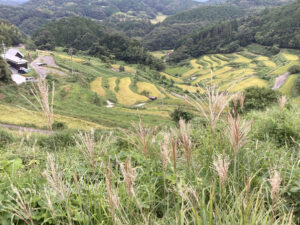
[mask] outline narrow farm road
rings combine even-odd
[[[290,74],[289,72],[286,73],[279,76],[275,79],[275,83],[272,89],[275,90],[279,89],[285,82],[288,77]]]
[[[33,133],[44,134],[49,135],[55,133],[54,131],[38,129],[34,128],[25,127],[16,125],[2,124],[0,122],[0,127],[6,128],[19,131],[24,132]]]
[[[46,75],[50,73],[53,73],[61,75],[65,75],[65,73],[59,70],[59,68],[56,64],[53,58],[53,56],[49,55],[43,55],[39,54],[39,56],[31,63],[31,67],[39,74],[41,78],[46,78]],[[48,65],[46,66],[38,66],[39,63],[45,63]],[[49,68],[50,67],[52,68]],[[58,69],[55,69],[56,68]]]

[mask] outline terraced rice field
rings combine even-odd
[[[198,87],[197,87],[186,85],[177,84],[175,85],[185,91],[187,91],[191,93],[195,93],[200,92],[198,93],[203,93],[204,91],[202,88]]]
[[[300,74],[293,74],[295,75],[290,75],[285,83],[279,90],[280,92],[289,97],[291,97],[293,94],[293,89],[295,82],[297,78]]]
[[[136,70],[133,68],[128,66],[124,66],[125,72],[135,75],[133,74],[136,74]],[[111,65],[113,69],[118,70],[119,70],[120,67],[121,66],[117,64],[113,64]]]
[[[140,95],[141,93],[145,92],[149,93],[150,96],[154,96],[158,98],[163,98],[164,96],[156,87],[156,86],[150,83],[146,82],[137,82],[137,90]]]
[[[270,74],[273,76],[278,76],[283,74],[287,72],[288,72],[288,70],[291,66],[296,65],[300,64],[299,63],[298,61],[292,61],[290,62],[284,66],[279,67]]]
[[[200,58],[190,60],[190,69],[186,70],[182,75],[182,81],[191,81],[192,85],[180,84],[179,79],[173,80],[177,83],[174,85],[180,88],[180,89],[194,93],[198,90],[195,84],[199,84],[200,86],[210,84],[211,81],[224,89],[230,87],[234,84],[236,85],[230,90],[235,91],[239,91],[245,88],[253,86],[270,86],[274,85],[269,83],[261,77],[264,76],[278,76],[287,72],[289,67],[293,65],[299,64],[299,56],[288,53],[284,50],[281,54],[281,62],[277,66],[277,60],[266,56],[255,56],[254,54],[247,52],[228,54],[220,54],[206,55]],[[168,70],[166,70],[165,76],[167,77]],[[210,72],[213,67],[213,73]],[[188,69],[188,67],[184,68]]]
[[[85,60],[80,58],[74,57],[73,56],[73,61],[76,62],[81,63],[85,62]],[[56,55],[59,57],[63,59],[70,60],[71,60],[71,57],[66,55],[58,54],[60,55]]]
[[[232,61],[235,63],[248,63],[248,64],[252,62],[252,60],[243,56],[239,54],[234,54],[232,55],[236,58]]]
[[[285,53],[281,54],[289,61],[299,61],[299,56],[291,54]]]
[[[21,109],[21,108],[0,104],[0,112],[1,110],[0,118],[0,122],[2,123],[23,125],[30,124],[34,125],[39,128],[43,128],[47,126],[46,120],[45,119],[41,113],[33,111]],[[84,129],[89,130],[92,128],[105,128],[105,127],[95,123],[71,117],[59,115],[55,114],[54,117],[55,121],[62,122],[66,124],[68,128],[73,129]]]
[[[239,82],[234,81],[234,82],[227,83],[227,84],[221,87],[221,90],[226,90],[226,89],[231,92],[235,92],[243,90],[249,87],[256,86],[261,87],[265,87],[269,84],[267,82],[263,80],[258,78],[258,77],[253,76],[253,77],[248,78]]]
[[[135,93],[130,89],[131,79],[128,77],[120,79],[119,88],[119,90],[115,93],[118,103],[119,103],[123,105],[133,105],[139,102],[144,102],[148,101],[148,98],[144,96]]]
[[[177,83],[182,83],[183,81],[179,78],[175,77],[164,72],[160,72],[161,75],[166,77],[167,79],[172,80]]]
[[[108,80],[109,90],[114,93],[115,91],[116,86],[116,82],[117,78],[115,77],[112,77],[108,78]]]
[[[107,96],[106,95],[106,92],[104,88],[102,86],[102,77],[98,77],[97,79],[92,82],[91,82],[90,86],[92,91],[103,97]]]

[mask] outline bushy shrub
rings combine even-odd
[[[293,117],[294,114],[287,110],[282,113],[277,109],[273,109],[268,113],[268,117],[266,114],[257,114],[254,117],[255,124],[254,135],[256,139],[262,140],[271,139],[276,145],[280,147],[285,145],[292,146],[294,142],[299,140],[300,129],[299,124]]]
[[[300,73],[300,66],[298,65],[293,65],[295,66],[291,66],[288,70],[290,74],[295,74]]]
[[[67,129],[67,125],[65,123],[61,122],[55,121],[52,126],[53,129],[56,130],[63,130]]]
[[[179,107],[175,109],[170,115],[173,121],[177,124],[179,123],[180,119],[182,119],[186,121],[187,122],[188,122],[193,119],[194,115],[188,112],[183,110],[183,109]]]
[[[60,131],[46,137],[43,137],[38,140],[38,145],[43,148],[46,148],[50,150],[56,150],[76,145],[74,138],[75,132],[69,131]]]
[[[275,91],[271,89],[262,87],[252,87],[245,89],[244,93],[245,97],[244,107],[244,111],[259,110],[263,110],[267,107],[271,105],[277,101],[277,99],[278,93]]]

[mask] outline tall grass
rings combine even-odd
[[[212,224],[228,225],[237,224],[284,224],[299,224],[299,191],[297,187],[300,157],[298,145],[277,147],[273,140],[257,140],[247,119],[237,116],[229,115],[229,121],[219,120],[212,133],[211,126],[187,124],[182,119],[179,126],[171,129],[167,127],[155,128],[145,127],[141,121],[128,130],[114,131],[112,138],[106,133],[97,134],[93,132],[74,135],[77,145],[68,147],[56,145],[56,152],[50,154],[51,148],[42,150],[35,147],[35,155],[27,152],[33,146],[31,140],[25,141],[17,152],[14,144],[7,146],[2,155],[0,173],[2,182],[0,186],[0,223],[25,224],[146,224]],[[19,168],[15,172],[11,174],[11,168]],[[268,111],[263,114],[268,117]]]

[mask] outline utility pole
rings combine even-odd
[[[162,97],[162,109],[164,106],[164,97]],[[163,91],[165,94],[165,88],[164,87],[165,85],[163,83]]]
[[[71,60],[72,72],[72,76],[74,74],[73,63],[73,49],[71,48],[70,47],[69,52],[71,56]]]
[[[2,39],[2,44],[3,54],[7,53],[6,52],[6,47],[4,41]],[[4,56],[5,56],[5,55],[4,54]]]

